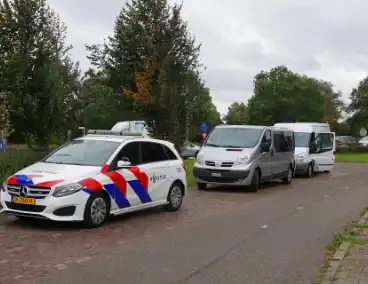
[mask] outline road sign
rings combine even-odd
[[[205,140],[207,136],[208,133],[206,132],[201,132],[202,139]]]
[[[5,144],[3,140],[1,138],[0,141],[0,153],[3,152],[4,152]]]
[[[367,135],[367,129],[363,127],[360,129],[360,136],[363,137]]]
[[[206,122],[202,122],[200,126],[200,131],[202,132],[206,132],[207,134],[208,130],[208,126]]]

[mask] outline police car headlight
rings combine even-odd
[[[204,163],[204,157],[203,153],[198,153],[196,160],[196,161],[198,164],[203,165]]]
[[[53,195],[55,197],[61,197],[76,193],[77,192],[83,188],[83,185],[82,185],[78,183],[71,183],[73,184],[69,184],[61,186],[55,188]]]
[[[238,157],[235,163],[235,165],[243,165],[247,164],[248,160],[249,162],[250,156],[248,155],[243,155],[239,157]]]
[[[305,156],[305,153],[300,153],[296,155],[296,159],[299,160],[304,160]]]

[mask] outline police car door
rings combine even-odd
[[[118,208],[113,208],[113,205],[111,210],[118,209],[123,209],[140,204],[139,199],[139,195],[144,201],[149,201],[148,194],[144,191],[145,185],[144,172],[140,172],[139,168],[140,160],[140,146],[139,142],[129,142],[122,148],[115,158],[112,165],[113,171],[104,174],[111,178],[112,184],[104,186],[114,200]],[[129,161],[132,167],[117,168],[117,161]]]
[[[150,197],[152,201],[163,201],[167,199],[167,195],[171,184],[173,176],[170,172],[173,168],[169,159],[163,147],[160,143],[150,142],[141,142],[141,165],[138,167],[148,175],[148,192]]]

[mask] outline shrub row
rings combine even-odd
[[[1,183],[9,176],[19,170],[36,162],[45,156],[48,153],[39,152],[25,148],[9,148],[4,152],[0,154],[0,181]]]
[[[351,146],[342,146],[344,147],[338,146],[336,148],[336,153],[368,153],[368,147],[357,145],[353,145]]]

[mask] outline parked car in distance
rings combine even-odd
[[[358,144],[359,140],[360,139],[352,136],[336,136],[335,139],[337,148],[338,147],[347,147],[356,144]]]
[[[368,136],[367,136],[363,137],[363,138],[359,140],[359,144],[362,146],[368,146]]]
[[[187,159],[192,157],[196,157],[196,155],[199,151],[201,147],[195,144],[188,141],[187,140],[184,144],[181,154],[181,156],[183,159]]]

